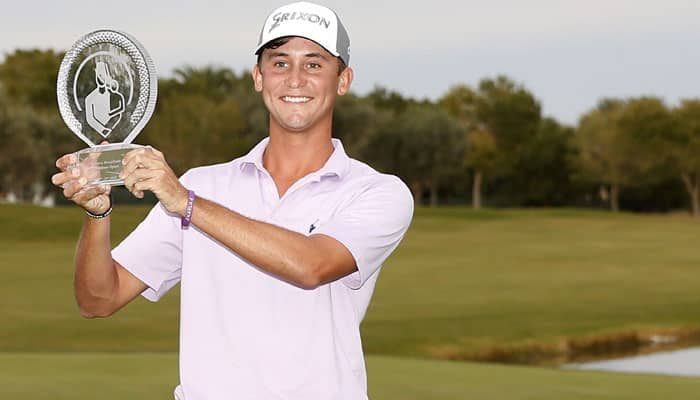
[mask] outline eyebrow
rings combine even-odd
[[[329,59],[323,54],[318,52],[313,52],[311,53],[304,54],[305,58],[320,58],[325,60]],[[281,51],[274,51],[269,53],[268,53],[270,58],[279,57],[287,57],[291,54]]]
[[[289,54],[281,51],[272,51],[268,53],[268,57],[270,58],[277,57],[282,57],[289,56]]]
[[[309,53],[304,56],[307,58],[315,58],[328,59],[321,53]]]

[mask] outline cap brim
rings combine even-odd
[[[317,44],[325,50],[330,54],[336,57],[340,58],[340,55],[329,50],[325,47],[316,41],[308,37],[301,35],[288,35],[284,36],[281,36],[273,38],[264,43],[260,45],[256,48],[254,53],[255,55],[259,55],[259,54],[267,44],[274,41],[279,39],[286,38],[298,37],[306,39],[312,41]]]

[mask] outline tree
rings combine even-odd
[[[174,171],[179,174],[190,168],[202,165],[226,161],[243,154],[253,144],[253,138],[245,133],[245,122],[238,103],[234,98],[226,98],[219,101],[201,94],[187,92],[161,99],[153,119],[146,127],[142,136],[142,143],[149,143],[163,151]]]
[[[491,132],[483,128],[477,128],[469,132],[467,136],[467,149],[465,153],[465,164],[473,170],[472,191],[472,207],[479,210],[482,206],[482,187],[484,172],[493,171],[497,164],[498,160],[498,155],[496,143],[494,136]]]
[[[653,145],[671,128],[667,110],[661,99],[651,98],[641,98],[628,100],[606,99],[601,101],[596,108],[583,116],[579,124],[575,139],[579,152],[579,165],[583,174],[610,187],[610,206],[613,211],[619,211],[619,195],[622,187],[639,181],[650,168],[660,161]]]
[[[641,186],[655,184],[667,178],[670,174],[668,166],[668,155],[664,145],[669,137],[674,135],[675,124],[670,110],[661,98],[649,96],[631,98],[627,100],[619,122],[622,133],[631,140],[633,149],[635,153],[635,166],[638,175],[634,177],[633,186]]]
[[[244,70],[239,74],[228,68],[209,66],[198,68],[190,66],[185,66],[174,71],[173,79],[162,80],[159,82],[161,97],[166,98],[186,94],[197,94],[216,101],[222,101],[226,99],[235,99],[245,124],[244,132],[252,138],[259,139],[267,135],[268,127],[268,114],[261,97],[255,91],[250,71]]]
[[[504,76],[499,76],[494,79],[483,79],[479,84],[476,99],[475,115],[478,123],[494,135],[496,141],[505,159],[513,160],[520,146],[532,138],[537,132],[541,119],[541,107],[537,99],[522,85],[515,82]]]
[[[390,111],[399,114],[403,113],[413,102],[410,100],[406,99],[400,94],[398,92],[392,91],[380,86],[376,86],[365,98],[371,102],[375,109],[385,111]]]
[[[187,66],[176,70],[172,79],[161,79],[159,83],[159,98],[155,114],[140,137],[139,142],[152,144],[162,150],[176,173],[181,173],[190,168],[201,165],[226,161],[243,154],[254,143],[267,133],[267,114],[262,103],[254,89],[249,73],[245,71],[239,75],[229,69],[209,66],[198,68]]]
[[[693,216],[700,219],[700,99],[686,99],[681,102],[680,106],[672,111],[676,126],[673,135],[668,135],[666,143],[669,159],[679,175],[690,198]]]
[[[465,127],[469,128],[478,123],[477,118],[476,111],[477,93],[469,86],[462,84],[451,87],[448,91],[438,102],[441,107],[451,115],[459,120]]]
[[[519,204],[526,206],[559,206],[570,204],[574,201],[577,192],[577,188],[571,179],[574,172],[574,166],[572,160],[575,160],[576,155],[572,140],[574,129],[560,124],[555,120],[550,118],[543,118],[534,137],[523,144],[516,167],[517,187],[522,188],[516,198]]]
[[[621,185],[626,184],[629,178],[625,172],[631,155],[627,144],[618,127],[617,122],[624,106],[624,101],[609,99],[601,101],[595,109],[587,113],[581,118],[575,138],[575,142],[579,151],[579,164],[581,176],[601,182],[610,186],[610,207],[615,212],[619,210],[618,194]]]
[[[489,78],[481,80],[476,90],[464,85],[459,85],[452,88],[439,101],[440,106],[460,121],[469,146],[465,154],[465,166],[473,172],[472,187],[472,206],[480,209],[482,202],[482,187],[485,174],[494,178],[499,175],[505,177],[512,182],[518,181],[517,176],[518,171],[515,167],[519,162],[524,145],[536,135],[541,121],[541,109],[538,101],[524,86],[515,82],[504,76],[498,76],[493,79]]]
[[[381,170],[397,174],[410,185],[416,204],[420,204],[424,187],[429,189],[430,195],[430,203],[433,207],[438,204],[438,192],[441,185],[449,181],[461,168],[465,145],[463,135],[458,122],[443,110],[434,106],[412,106],[403,113],[388,119],[381,124],[369,139],[363,149],[362,155]]]
[[[382,112],[374,108],[370,101],[350,93],[336,98],[336,104],[333,115],[333,136],[337,138],[341,139],[348,153],[353,154],[359,151],[361,147],[365,144],[371,134],[376,128],[380,120]]]
[[[0,82],[8,99],[21,103],[30,105],[38,109],[45,109],[56,110],[56,85],[59,67],[64,53],[51,50],[16,50],[12,53],[6,55],[4,61],[0,66]]]
[[[3,144],[0,148],[0,192],[14,193],[21,201],[43,198],[49,190],[49,177],[54,171],[54,162],[57,156],[68,152],[66,138],[71,138],[67,128],[55,115],[37,112],[26,104],[10,104],[0,96],[0,140]]]
[[[458,85],[450,89],[439,101],[440,106],[460,122],[467,143],[464,160],[465,167],[473,171],[472,186],[472,207],[479,210],[482,205],[482,185],[484,172],[489,172],[496,166],[498,153],[495,139],[493,135],[478,118],[476,113],[477,93],[470,87],[466,85]]]
[[[1,108],[0,136],[3,144],[0,170],[2,181],[2,190],[14,192],[21,200],[27,200],[33,197],[40,198],[46,195],[50,187],[49,178],[54,171],[54,160],[59,156],[76,148],[80,142],[74,138],[62,122],[58,110],[56,99],[56,83],[58,71],[63,54],[52,50],[38,50],[17,50],[7,55],[0,67],[0,89],[2,89]]]

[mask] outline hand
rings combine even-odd
[[[153,192],[161,203],[168,211],[184,216],[188,198],[188,191],[180,182],[166,161],[163,153],[151,147],[145,147],[130,151],[124,156],[123,161],[124,167],[120,177],[124,182],[126,188],[138,198],[143,198],[145,189]]]
[[[88,177],[81,175],[81,168],[71,167],[77,164],[77,158],[75,154],[68,154],[59,158],[56,162],[56,166],[61,172],[53,175],[51,179],[53,184],[62,188],[64,196],[79,206],[93,214],[101,214],[107,211],[111,205],[109,195],[111,187],[106,185],[94,186],[87,186],[88,181]]]

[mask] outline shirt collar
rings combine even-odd
[[[264,169],[262,159],[265,150],[269,142],[269,137],[267,137],[262,140],[255,146],[245,155],[239,158],[237,162],[243,172],[247,166],[251,165],[262,171]]]
[[[325,177],[336,176],[340,178],[344,177],[347,173],[349,169],[350,159],[346,153],[340,139],[332,138],[332,144],[334,148],[333,152],[322,168],[308,175],[311,179],[319,181]],[[269,136],[262,140],[245,155],[237,160],[242,171],[249,166],[253,166],[261,171],[265,171],[263,164],[263,154],[269,142]]]

